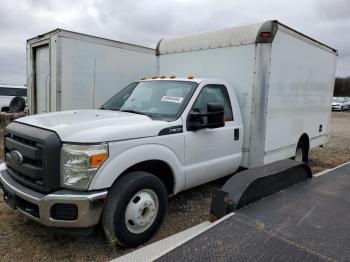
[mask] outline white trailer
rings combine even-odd
[[[331,111],[332,97],[334,85],[337,51],[277,21],[265,21],[267,22],[181,37],[163,39],[158,42],[156,53],[158,58],[157,65],[159,74],[175,74],[179,76],[193,75],[197,78],[216,78],[228,81],[233,87],[239,102],[243,120],[244,130],[243,157],[242,166],[249,168],[295,156],[298,141],[304,141],[307,150],[328,142]]]
[[[144,75],[150,76],[155,73],[155,54],[154,49],[78,33],[60,29],[52,31],[27,40],[27,71],[28,93],[28,108],[30,114],[76,109],[91,109],[100,107],[109,98],[115,94],[126,85]]]

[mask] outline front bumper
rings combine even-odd
[[[61,190],[48,194],[44,194],[37,192],[22,185],[15,181],[4,168],[0,173],[0,186],[4,194],[5,202],[13,208],[18,210],[33,220],[45,225],[52,227],[75,228],[85,228],[93,226],[99,222],[105,198],[107,197],[107,190],[90,192],[82,192],[70,190]],[[77,213],[76,218],[67,220],[63,219],[53,219],[53,207],[59,205],[57,204],[74,206]]]
[[[332,111],[341,111],[341,109],[342,109],[340,105],[334,105],[336,106],[332,106]]]

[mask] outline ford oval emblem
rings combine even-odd
[[[18,165],[23,163],[24,159],[22,155],[19,151],[15,150],[11,150],[10,154],[12,159],[14,163]]]

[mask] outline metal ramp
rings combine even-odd
[[[161,261],[288,261],[350,261],[350,162],[333,170],[325,172],[320,176],[301,182],[242,208],[213,226],[190,239],[168,248],[165,253],[159,250],[159,256],[143,257],[142,261],[156,260]],[[141,255],[143,250],[147,250],[147,246],[139,251]]]

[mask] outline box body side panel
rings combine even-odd
[[[60,37],[59,59],[58,63],[59,67],[56,71],[60,74],[57,84],[57,92],[61,94],[61,98],[59,102],[60,106],[57,110],[86,109],[98,108],[110,98],[131,82],[136,81],[143,75],[150,76],[155,73],[156,57],[152,54],[123,49],[69,38]]]
[[[324,50],[290,35],[284,32],[278,31],[272,44],[271,59],[271,68],[269,80],[269,90],[266,126],[265,149],[265,164],[280,159],[294,156],[297,144],[301,136],[306,133],[310,140],[310,148],[323,144],[328,140],[332,98],[334,86],[334,78],[336,58],[336,54]]]

